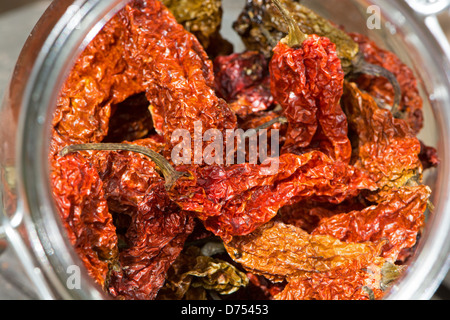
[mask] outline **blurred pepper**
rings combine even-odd
[[[229,103],[232,110],[242,119],[256,112],[269,109],[272,105],[274,101],[270,91],[270,80],[268,68],[268,60],[260,53],[253,51],[246,51],[242,53],[236,53],[226,56],[219,56],[214,61],[215,86],[217,94]]]

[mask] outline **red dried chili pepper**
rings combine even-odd
[[[178,206],[169,199],[164,187],[164,181],[157,172],[155,164],[146,157],[132,152],[96,152],[89,155],[90,161],[99,174],[103,181],[108,206],[113,213],[120,218],[128,217],[126,225],[120,226],[125,230],[123,234],[119,234],[123,243],[119,252],[118,263],[111,273],[108,291],[112,296],[129,299],[155,299],[159,289],[163,286],[167,271],[183,248],[185,240],[193,230],[195,223],[192,216],[188,213],[180,210]],[[155,145],[154,141],[147,139],[136,143],[147,147]]]
[[[431,192],[430,188],[424,185],[415,187],[404,187],[400,189],[391,191],[390,193],[383,196],[378,205],[371,206],[360,211],[355,211],[340,214],[327,218],[321,220],[318,227],[311,234],[330,235],[342,241],[351,242],[356,242],[377,241],[382,239],[386,239],[390,242],[383,247],[382,253],[382,257],[392,262],[395,262],[401,250],[413,247],[416,242],[418,233],[424,225],[425,213]]]
[[[287,154],[280,155],[277,172],[267,175],[270,170],[270,164],[255,165],[245,164],[226,167],[216,166],[211,166],[203,168],[178,168],[189,172],[191,177],[179,179],[170,191],[171,198],[185,210],[193,212],[204,224],[207,229],[222,237],[223,241],[229,241],[232,236],[248,234],[273,218],[281,207],[306,199],[314,199],[325,202],[338,203],[355,196],[363,189],[373,190],[374,185],[366,176],[357,170],[340,162],[336,162],[321,152],[315,151],[301,155]]]
[[[221,130],[236,128],[236,117],[226,102],[215,95],[213,67],[212,63],[196,38],[177,23],[172,14],[158,1],[134,0],[110,20],[78,59],[63,88],[53,121],[54,131],[52,154],[57,153],[64,145],[89,142],[100,142],[107,134],[112,104],[118,104],[134,94],[145,92],[150,105],[155,129],[164,136],[167,152],[178,142],[170,140],[175,129],[183,128],[194,133],[194,121],[201,121],[203,133],[212,128]]]
[[[275,99],[283,108],[289,123],[286,140],[283,148],[284,152],[294,152],[299,149],[308,150],[308,146],[314,149],[318,147],[334,159],[345,162],[349,161],[351,154],[351,146],[348,137],[346,117],[341,108],[339,102],[343,89],[344,73],[342,69],[340,60],[336,52],[336,46],[327,38],[314,35],[308,36],[301,32],[296,23],[278,1],[274,1],[289,23],[289,35],[287,40],[281,41],[274,49],[274,54],[270,63],[271,85],[272,93]]]
[[[77,154],[64,157],[55,157],[52,162],[51,181],[53,196],[56,206],[65,227],[69,239],[93,279],[103,287],[107,285],[110,270],[116,263],[118,252],[116,231],[111,214],[109,212],[102,181],[96,171],[85,158]]]
[[[234,129],[236,125],[236,117],[225,101],[217,97],[214,90],[214,81],[213,66],[197,39],[178,24],[170,12],[157,1],[135,1],[117,14],[119,19],[125,22],[123,27],[130,32],[130,40],[124,45],[128,63],[139,66],[143,73],[143,80],[147,97],[152,106],[152,115],[154,119],[162,118],[164,126],[156,130],[162,132],[165,139],[167,151],[171,150],[178,142],[172,140],[172,135],[175,130],[182,128],[194,134],[194,122],[199,121],[202,125],[202,134],[209,129]]]

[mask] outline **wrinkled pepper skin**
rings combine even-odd
[[[354,165],[368,174],[371,179],[377,183],[379,189],[388,189],[401,187],[415,180],[421,181],[422,167],[419,157],[421,150],[421,144],[408,124],[403,119],[395,119],[389,110],[378,107],[372,96],[363,92],[353,83],[345,83],[342,105],[348,117],[349,127],[357,137],[355,142],[356,146],[353,155]]]
[[[388,243],[383,247],[381,256],[386,259],[394,263],[402,250],[412,248],[416,243],[418,235],[424,225],[425,219],[425,213],[431,192],[430,188],[424,185],[415,187],[405,187],[393,191],[380,200],[380,204],[371,206],[359,211],[354,211],[340,214],[325,218],[321,220],[318,226],[311,234],[329,235],[346,242],[357,242],[378,241],[382,239],[387,239]]]
[[[133,95],[145,92],[150,105],[155,130],[164,136],[168,152],[177,142],[171,142],[172,133],[177,129],[182,128],[194,133],[194,121],[201,121],[203,132],[209,129],[234,129],[236,125],[236,116],[225,101],[217,97],[214,90],[214,81],[213,66],[206,53],[195,36],[188,32],[177,22],[172,14],[159,1],[144,1],[136,0],[129,4],[111,19],[88,46],[78,59],[63,87],[58,103],[53,122],[54,127],[52,149],[54,154],[67,144],[94,142],[101,142],[107,134],[112,104],[118,104]]]
[[[65,157],[56,157],[53,161],[50,179],[56,207],[65,228],[67,235],[91,277],[103,288],[108,286],[110,268],[114,266],[118,257],[118,240],[112,216],[109,212],[102,181],[96,171],[83,156],[75,154]]]
[[[393,73],[399,82],[402,94],[400,105],[400,111],[404,114],[403,118],[411,128],[414,134],[418,134],[422,128],[424,119],[423,112],[423,101],[420,95],[416,78],[412,70],[393,53],[387,50],[381,48],[373,41],[361,34],[355,33],[350,33],[350,35],[359,46],[362,54],[367,62],[377,65],[379,65]],[[385,104],[391,105],[394,98],[394,92],[392,86],[386,78],[367,75],[360,75],[356,81],[360,89],[366,91],[375,98],[384,101]]]
[[[211,166],[191,169],[183,168],[179,170],[188,170],[190,177],[180,179],[169,193],[171,198],[184,210],[192,212],[204,223],[206,229],[221,237],[225,242],[229,242],[233,236],[249,234],[257,228],[273,218],[281,207],[307,199],[314,199],[325,202],[338,203],[356,196],[363,190],[376,190],[374,183],[358,170],[341,162],[336,162],[318,150],[301,155],[287,154],[280,155],[277,173],[268,175],[270,164],[255,165],[245,164],[225,167],[219,166]]]
[[[178,256],[183,248],[186,238],[192,233],[195,223],[192,216],[188,213],[183,211],[169,199],[164,188],[164,181],[157,172],[154,163],[144,156],[129,152],[95,152],[90,155],[90,161],[103,181],[108,206],[115,215],[122,217],[127,216],[128,223],[122,227],[126,230],[120,236],[124,243],[119,251],[118,262],[111,272],[108,292],[116,298],[136,300],[148,300],[155,299],[165,280],[168,269]],[[155,146],[155,142],[149,138],[134,143],[148,147]]]
[[[318,148],[337,161],[348,163],[351,155],[351,146],[348,137],[346,116],[343,112],[339,103],[343,90],[344,75],[339,58],[336,53],[336,47],[329,39],[313,35],[308,37],[299,48],[291,48],[283,43],[279,43],[274,50],[274,55],[270,63],[271,85],[271,90],[275,100],[282,106],[289,123],[284,146],[281,152],[299,152],[298,149],[307,151],[310,147],[314,149]]]

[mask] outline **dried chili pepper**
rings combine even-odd
[[[274,101],[270,91],[270,79],[268,69],[268,61],[263,55],[258,52],[252,51],[246,51],[242,53],[234,53],[230,55],[217,57],[214,61],[214,69],[216,89],[217,94],[231,104],[231,109],[241,118],[245,118],[249,115],[256,112],[269,109],[272,105]]]
[[[353,40],[359,45],[361,54],[363,55],[365,60],[374,65],[379,65],[392,73],[398,81],[401,91],[401,97],[398,110],[402,118],[409,124],[415,134],[416,134],[422,129],[424,120],[422,111],[423,101],[418,90],[417,81],[412,70],[405,64],[393,53],[387,50],[382,49],[373,41],[363,35],[355,33],[349,33]],[[377,99],[384,101],[384,103],[389,105],[393,103],[394,97],[394,90],[391,83],[384,78],[374,75],[363,74],[358,77],[356,81],[360,89],[366,91]]]
[[[381,299],[393,280],[397,279],[401,274],[404,268],[389,263],[380,258],[378,258],[366,268],[360,269],[353,267],[320,273],[302,273],[288,283],[282,292],[276,295],[273,299],[282,300],[370,300]]]
[[[152,190],[153,194],[147,194],[145,206],[147,210],[142,208],[132,213],[130,226],[127,230],[124,238],[126,245],[119,255],[120,268],[112,271],[109,288],[109,293],[115,297],[130,299],[155,299],[166,278],[167,271],[182,250],[187,236],[192,232],[194,225],[193,218],[187,213],[182,211],[175,205],[170,203],[164,195],[164,188],[160,184],[160,189]]]
[[[211,231],[226,241],[230,241],[232,236],[247,234],[251,232],[274,217],[281,207],[306,199],[314,199],[325,202],[338,203],[357,195],[363,190],[375,190],[374,183],[358,170],[341,162],[336,162],[321,152],[315,151],[301,155],[287,154],[281,155],[277,162],[275,173],[271,161],[260,165],[241,164],[225,167],[216,165],[203,167],[180,166],[176,171],[163,157],[148,149],[126,144],[86,144],[69,146],[62,150],[62,155],[82,150],[122,150],[138,152],[155,159],[157,165],[166,179],[166,187],[171,197],[183,210],[193,212],[198,219],[202,220],[207,230]]]
[[[354,211],[347,213],[343,213],[322,219],[317,228],[311,233],[315,235],[330,235],[342,241],[351,242],[363,242],[370,241],[374,242],[382,239],[386,239],[390,242],[383,247],[382,253],[382,257],[392,262],[396,261],[399,254],[403,249],[411,248],[415,245],[418,234],[424,225],[425,213],[431,192],[430,188],[424,185],[415,187],[405,187],[392,191],[381,199],[379,204],[371,206],[360,211]]]
[[[338,203],[355,196],[364,189],[373,189],[373,184],[368,178],[353,168],[334,161],[321,152],[316,151],[298,156],[291,154],[280,155],[278,168],[276,174],[266,175],[270,170],[270,164],[256,165],[245,164],[225,167],[215,166],[193,170],[184,167],[190,174],[190,178],[181,177],[170,192],[173,200],[185,210],[193,212],[204,224],[207,229],[222,237],[223,241],[229,241],[232,236],[248,234],[273,218],[281,207],[306,199],[315,199],[326,202]]]
[[[103,287],[107,287],[109,279],[110,269],[116,265],[118,252],[118,241],[112,216],[109,212],[102,182],[97,172],[83,156],[75,154],[65,157],[57,157],[53,159],[51,175],[53,198],[66,230],[69,239],[93,279]]]
[[[133,6],[128,5],[118,14],[120,19],[128,22],[125,26],[129,31],[131,36],[127,48],[130,61],[145,70],[143,79],[146,89],[146,95],[153,107],[152,112],[153,118],[163,118],[164,128],[155,128],[161,131],[164,136],[167,150],[171,150],[179,141],[172,141],[172,133],[180,127],[194,134],[194,122],[199,121],[202,126],[202,134],[209,129],[216,129],[221,130],[234,129],[236,125],[236,117],[225,101],[217,97],[214,90],[214,79],[212,63],[195,37],[178,24],[168,10],[156,1],[148,1],[144,4],[137,1]],[[205,141],[204,146],[209,145]]]
[[[157,299],[176,299],[178,300],[183,298],[187,300],[197,299],[206,300],[207,296],[206,290],[212,290],[221,295],[229,295],[246,286],[249,281],[245,273],[239,270],[228,262],[207,256],[202,255],[200,248],[191,246],[181,253],[169,270],[165,285],[161,290]]]
[[[135,64],[128,63],[125,55],[124,44],[129,37],[129,33],[115,16],[97,35],[78,58],[60,92],[55,112],[53,116],[53,134],[51,155],[55,154],[66,145],[75,143],[98,142],[102,141],[107,134],[112,105],[121,103],[128,97],[145,91],[142,79],[142,74],[135,70]]]
[[[344,243],[330,236],[310,235],[301,229],[278,222],[269,222],[251,234],[243,237],[237,237],[231,242],[225,246],[231,257],[245,268],[254,274],[261,275],[276,282],[287,280],[287,284],[282,291],[274,296],[275,299],[312,299],[316,300],[325,299],[374,299],[381,298],[385,289],[400,275],[401,269],[378,256],[384,242],[373,243],[367,242],[358,244],[354,243]]]
[[[348,137],[346,117],[341,108],[339,101],[343,91],[344,74],[337,54],[335,45],[327,38],[314,35],[308,36],[301,31],[286,9],[277,0],[276,2],[289,24],[289,32],[288,37],[282,40],[274,49],[274,54],[270,63],[271,85],[271,91],[276,101],[283,107],[285,115],[289,123],[286,140],[281,152],[295,152],[299,147],[307,150],[310,146],[314,149],[318,147],[334,159],[346,162],[350,161],[351,147]]]
[[[440,163],[440,159],[438,155],[437,149],[433,147],[425,145],[424,141],[420,141],[421,145],[421,150],[419,156],[422,166],[424,170],[437,167]]]
[[[230,54],[233,50],[233,45],[228,41],[222,37],[220,31],[223,13],[221,0],[162,0],[162,2],[174,15],[177,21],[188,31],[194,34],[211,57],[215,57],[219,55],[225,55]]]
[[[268,279],[277,282],[287,279],[289,281],[304,272],[320,273],[336,269],[345,269],[350,267],[357,270],[369,265],[377,258],[383,243],[344,243],[330,236],[310,235],[301,229],[278,222],[269,222],[257,229],[252,233],[246,236],[236,237],[229,243],[225,247],[232,259],[240,264],[247,270],[255,274],[263,275]]]
[[[346,75],[363,73],[386,78],[392,85],[395,89],[395,99],[392,103],[394,113],[398,112],[398,107],[401,95],[401,90],[397,79],[393,73],[387,68],[366,61],[363,54],[361,53],[357,42],[353,41],[352,37],[329,21],[298,2],[291,0],[281,0],[281,2],[291,14],[293,19],[302,31],[307,34],[313,34],[330,39],[330,41],[336,45],[336,53],[341,61],[342,67]],[[272,0],[247,0],[246,5],[242,12],[233,26],[242,39],[248,50],[253,50],[260,51],[268,57],[272,57],[272,50],[276,45],[289,31],[286,25],[283,17],[276,8]]]
[[[344,94],[342,98],[342,105],[348,117],[349,126],[356,137],[354,157],[354,165],[367,173],[373,181],[377,183],[379,189],[388,188],[388,189],[401,187],[413,180],[421,180],[422,168],[419,156],[421,148],[420,143],[407,123],[403,120],[394,118],[389,110],[379,108],[371,95],[361,92],[354,83],[346,83],[344,87]]]
[[[192,217],[187,213],[180,210],[178,206],[169,199],[164,187],[164,181],[158,173],[154,162],[139,154],[131,152],[94,152],[87,156],[103,181],[103,187],[110,210],[121,218],[128,217],[127,223],[121,226],[125,230],[120,236],[122,243],[119,251],[118,262],[112,271],[108,291],[112,296],[129,299],[154,299],[164,283],[167,271],[183,248],[186,239],[193,230],[195,223]],[[140,146],[154,146],[154,141],[150,139],[134,142]]]
[[[67,144],[102,141],[107,133],[112,104],[117,104],[134,94],[145,92],[151,106],[151,111],[155,130],[164,136],[167,150],[171,150],[176,141],[171,141],[172,133],[180,127],[194,132],[194,121],[201,121],[203,133],[209,129],[234,129],[236,124],[235,115],[224,100],[220,99],[215,95],[212,63],[196,38],[177,23],[172,14],[158,1],[147,1],[135,0],[128,5],[111,19],[78,59],[63,88],[53,121],[54,131],[52,150],[56,153]]]

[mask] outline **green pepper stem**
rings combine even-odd
[[[278,0],[272,0],[272,1],[281,13],[283,17],[288,25],[289,32],[287,37],[282,40],[285,43],[290,47],[294,48],[295,47],[300,47],[305,40],[307,39],[308,35],[301,31],[296,21],[290,13],[282,3]]]
[[[129,151],[145,155],[153,161],[164,177],[166,190],[170,190],[177,180],[182,176],[186,175],[186,173],[177,171],[162,155],[148,148],[138,145],[119,143],[88,143],[86,144],[78,144],[67,146],[59,152],[60,156],[64,156],[70,153],[81,151]]]

